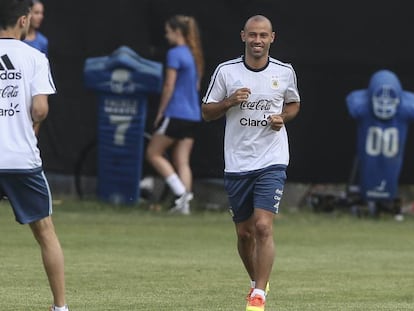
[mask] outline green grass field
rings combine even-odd
[[[234,229],[229,214],[219,211],[196,211],[190,216],[173,216],[136,207],[113,207],[97,202],[68,200],[55,207],[54,220],[64,249],[66,261],[67,298],[72,311],[137,310],[163,311],[206,310],[236,311],[245,309],[244,298],[248,289],[248,280],[236,251]],[[409,218],[402,223],[386,217],[377,220],[353,218],[347,215],[330,215],[305,212],[295,213],[285,210],[275,220],[275,237],[277,248],[277,256],[272,276],[266,311],[283,310],[362,310],[414,310],[414,218]],[[0,204],[0,310],[29,311],[47,310],[51,297],[37,247],[28,227],[17,224],[6,201]]]

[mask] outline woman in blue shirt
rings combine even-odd
[[[155,132],[147,148],[146,158],[163,178],[176,196],[175,204],[170,211],[183,214],[190,214],[189,202],[193,198],[192,189],[192,173],[190,165],[190,157],[194,141],[195,129],[201,121],[201,113],[199,91],[199,87],[204,68],[204,63],[198,26],[196,21],[192,16],[176,15],[167,20],[165,27],[166,38],[171,46],[167,53],[165,77],[158,111],[154,123]],[[165,152],[172,147],[171,162],[165,156]]]

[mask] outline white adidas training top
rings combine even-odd
[[[0,172],[21,170],[23,171],[41,167],[42,163],[39,150],[37,146],[37,139],[34,132],[31,112],[32,96],[40,94],[52,94],[56,92],[54,84],[50,73],[49,62],[45,55],[21,41],[13,39],[0,39]]]
[[[250,88],[251,92],[248,101],[229,109],[226,113],[226,120],[224,144],[225,172],[246,172],[278,164],[289,165],[289,149],[286,128],[284,127],[279,131],[272,130],[267,120],[268,115],[281,114],[284,103],[301,102],[297,86],[296,75],[291,65],[269,57],[269,62],[266,67],[258,71],[248,68],[241,56],[239,58],[222,63],[215,70],[203,101],[204,104],[213,104],[220,101],[234,93],[238,89],[244,87]]]

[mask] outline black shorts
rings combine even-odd
[[[175,118],[165,117],[155,131],[156,134],[166,135],[167,136],[175,139],[194,138],[197,128],[200,122],[180,119]]]

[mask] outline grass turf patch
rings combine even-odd
[[[65,200],[55,207],[54,220],[65,254],[67,287],[67,298],[72,311],[135,310],[173,311],[194,310],[221,310],[226,311],[245,310],[244,298],[248,289],[248,279],[237,253],[234,229],[230,216],[226,212],[196,211],[190,216],[168,215],[164,212],[154,212],[138,207],[112,206],[94,201]],[[276,258],[266,310],[414,310],[414,273],[410,267],[414,258],[413,219],[408,217],[404,222],[396,222],[391,218],[375,220],[354,218],[347,215],[312,214],[307,212],[291,213],[284,211],[275,221]],[[17,225],[7,201],[0,204],[0,233],[3,238],[0,244],[0,310],[46,310],[51,301],[51,296],[40,258],[39,250],[27,226]]]

